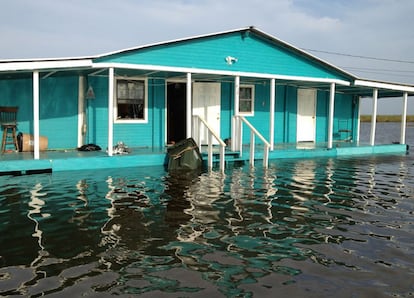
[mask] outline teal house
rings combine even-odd
[[[18,106],[17,131],[33,136],[33,152],[2,153],[0,165],[4,170],[46,168],[57,170],[85,167],[85,162],[77,161],[90,157],[89,167],[140,165],[144,159],[143,165],[160,163],[163,159],[153,155],[165,155],[166,146],[193,136],[199,146],[204,147],[210,168],[216,157],[220,168],[224,168],[228,154],[233,153],[253,164],[255,160],[263,160],[264,166],[271,159],[300,156],[331,156],[343,154],[367,154],[405,151],[405,123],[408,97],[414,93],[414,86],[361,79],[310,54],[276,38],[254,27],[240,29],[147,45],[91,57],[24,60],[0,60],[0,106]],[[375,144],[376,111],[379,97],[401,97],[401,134],[399,143],[381,147]],[[362,97],[373,97],[373,121],[371,125],[371,138],[369,144],[359,144],[360,102]],[[80,154],[75,149],[86,144],[96,144],[103,149],[98,153]],[[128,157],[116,154],[116,146],[120,141],[133,150]],[[42,138],[47,138],[47,150],[42,149]]]

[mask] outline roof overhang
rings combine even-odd
[[[337,86],[337,91],[362,97],[372,97],[375,89],[379,90],[378,91],[378,97],[401,97],[406,92],[409,96],[414,95],[414,86],[412,85],[394,83],[390,82],[380,81],[367,80],[363,79],[357,79],[349,86]]]
[[[5,79],[19,79],[31,77],[33,72],[38,71],[44,74],[44,76],[59,75],[66,75],[76,73],[76,74],[87,73],[92,70],[92,59],[78,58],[69,58],[67,59],[60,59],[16,60],[6,60],[0,61],[0,78]]]
[[[388,82],[373,81],[365,80],[355,80],[354,85],[356,86],[367,87],[373,89],[384,89],[402,92],[414,93],[414,86],[409,85],[392,83]]]
[[[41,60],[35,61],[37,60],[27,61],[0,61],[0,72],[26,71],[43,70],[52,69],[62,69],[62,70],[66,69],[84,67],[92,67],[92,59],[76,59],[62,60],[58,59],[56,60]]]

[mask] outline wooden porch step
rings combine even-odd
[[[225,160],[226,166],[231,165],[243,165],[245,162],[245,158],[239,156],[239,152],[230,151],[226,151],[225,154]],[[219,152],[213,152],[213,167],[219,166],[220,159],[220,155]],[[207,166],[208,160],[208,153],[206,152],[202,152],[204,153],[201,153],[203,159],[203,163]]]

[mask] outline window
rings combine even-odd
[[[116,115],[116,122],[140,122],[147,121],[147,95],[146,80],[142,79],[116,79],[116,107],[115,111]]]
[[[245,86],[240,86],[239,99],[239,113],[245,115],[253,115],[254,111],[254,86],[252,85],[243,85]]]

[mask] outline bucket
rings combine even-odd
[[[17,137],[18,139],[19,151],[22,152],[29,152],[34,151],[34,136],[29,134],[27,134],[19,133]],[[39,140],[39,145],[40,151],[44,151],[47,150],[48,144],[48,138],[40,135]]]

